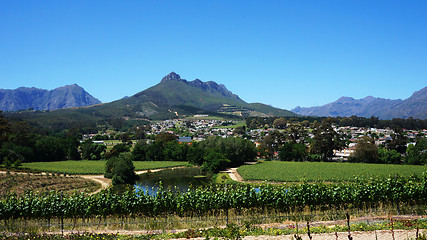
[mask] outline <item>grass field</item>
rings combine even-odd
[[[234,124],[226,126],[220,126],[214,128],[234,128],[246,126],[246,122],[244,121],[240,121],[238,122],[234,122]]]
[[[93,174],[104,174],[106,161],[95,161],[82,160],[78,161],[69,161],[47,162],[43,162],[23,163],[23,167],[34,170],[46,172],[51,172],[73,174],[80,174],[84,175]],[[185,166],[189,165],[188,162],[181,162],[159,161],[134,161],[135,170],[157,169],[160,168],[165,168],[179,166]]]
[[[392,175],[409,176],[414,174],[420,176],[425,172],[427,172],[427,166],[401,165],[372,164],[350,163],[313,162],[289,162],[268,161],[254,165],[245,165],[240,167],[238,171],[245,180],[263,180],[285,182],[295,182],[303,180],[312,181],[331,181],[336,182],[354,180],[355,176],[363,178],[370,177],[386,177]]]

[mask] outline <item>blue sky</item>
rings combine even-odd
[[[225,84],[227,88],[248,102],[261,102],[285,109],[291,109],[297,106],[309,106],[322,105],[335,100],[342,96],[361,98],[371,95],[390,99],[407,98],[415,91],[427,86],[427,1],[353,1],[349,0],[295,1],[287,0],[265,1],[119,1],[2,1],[0,11],[0,88],[13,89],[21,86],[51,89],[65,85],[76,83],[104,103],[132,95],[158,83],[163,77],[173,70],[187,80],[199,79]]]

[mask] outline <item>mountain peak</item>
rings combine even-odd
[[[181,80],[181,79],[180,75],[176,74],[175,72],[172,72],[170,73],[164,77],[163,78],[161,81],[162,82],[173,81],[177,81]]]
[[[89,94],[81,87],[75,84],[74,84],[56,88],[52,90],[40,89],[33,87],[29,88],[25,87],[21,87],[14,90],[0,90],[0,110],[7,111],[14,111],[32,108],[36,110],[54,110],[64,108],[68,108],[92,105],[100,103],[100,101]]]

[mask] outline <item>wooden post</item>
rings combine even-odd
[[[310,233],[310,225],[308,220],[307,222],[307,233],[310,240],[312,240],[312,237]]]
[[[348,238],[349,240],[353,240],[352,235],[351,237],[350,226],[350,216],[347,210],[346,215],[347,219],[348,233]]]

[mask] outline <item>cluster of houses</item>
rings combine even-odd
[[[226,128],[225,126],[236,123],[229,120],[209,119],[206,115],[188,119],[174,119],[156,122],[151,123],[151,128],[147,131],[147,135],[156,135],[162,132],[169,132],[180,136],[179,142],[201,141],[211,136],[218,136],[225,137],[237,135],[233,128]],[[391,140],[394,133],[393,129],[384,129],[357,127],[347,127],[334,127],[335,131],[346,136],[349,142],[346,148],[339,151],[335,151],[335,156],[338,158],[346,158],[354,152],[357,141],[361,136],[370,136],[375,139],[376,145],[384,144],[389,140]],[[247,130],[244,135],[258,146],[262,141],[263,137],[269,134],[269,132],[277,130],[273,128],[263,128],[259,129]],[[408,145],[415,141],[416,137],[427,137],[427,130],[425,129],[421,131],[405,130],[404,131],[410,142]],[[96,134],[84,135],[85,138],[93,139],[96,135]],[[314,137],[309,128],[307,128],[308,138]]]

